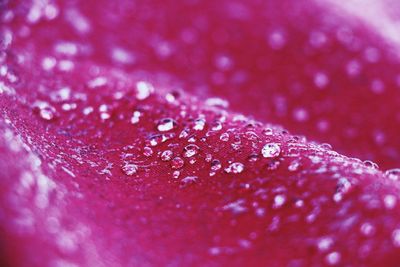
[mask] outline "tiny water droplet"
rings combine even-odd
[[[56,112],[55,108],[48,103],[46,102],[40,101],[36,101],[33,108],[38,109],[38,113],[40,117],[44,120],[49,121],[53,120],[56,116]]]
[[[193,144],[189,144],[191,145],[187,145],[184,149],[184,153],[183,156],[188,158],[193,156],[197,154],[198,153],[200,149],[197,145]]]
[[[123,172],[127,175],[130,176],[131,176],[137,173],[138,169],[138,166],[132,163],[125,163],[122,167]]]
[[[255,132],[251,131],[247,131],[244,135],[244,136],[247,140],[254,141],[258,139],[259,138],[257,134]]]
[[[199,118],[201,119],[196,119],[194,123],[193,129],[199,131],[203,130],[205,126],[206,122],[205,119]]]
[[[326,256],[326,262],[330,265],[335,265],[339,263],[341,258],[341,257],[340,253],[336,252],[332,252],[327,255]]]
[[[133,125],[134,124],[138,123],[141,115],[142,114],[138,111],[134,111],[130,121]]]
[[[266,165],[266,169],[272,171],[278,169],[280,165],[280,161],[278,160],[273,160],[269,161]]]
[[[231,164],[226,168],[223,170],[227,173],[232,173],[236,174],[241,173],[244,171],[244,166],[243,164],[238,162],[235,162]]]
[[[229,140],[229,134],[228,133],[224,133],[220,135],[220,140],[226,142]]]
[[[166,119],[162,119],[157,126],[157,129],[162,132],[167,131],[169,131],[176,127],[177,126],[176,121],[170,118],[164,118]]]
[[[144,147],[143,151],[143,155],[147,157],[149,157],[153,154],[153,150],[149,147]]]
[[[136,85],[136,98],[139,100],[143,100],[149,97],[154,90],[154,89],[153,85],[147,82],[143,81],[139,81]]]
[[[400,180],[400,168],[394,168],[396,169],[391,169],[386,171],[385,174],[388,178],[395,181]]]
[[[294,162],[293,160],[289,166],[288,165],[288,170],[293,172],[298,170],[300,166],[300,162],[296,160],[294,160]]]
[[[211,166],[211,170],[214,171],[218,171],[222,167],[221,163],[218,159],[214,159],[213,161],[212,159]]]
[[[161,156],[161,160],[164,161],[168,161],[172,159],[173,152],[171,150],[167,150],[163,152],[162,152]]]
[[[263,157],[267,158],[271,158],[279,156],[281,151],[280,145],[277,143],[269,143],[265,145],[264,146],[261,151]]]
[[[187,176],[181,180],[181,182],[183,185],[187,185],[192,184],[196,182],[197,182],[198,177],[196,176]]]
[[[47,108],[40,109],[40,113],[39,111],[40,116],[42,119],[50,121],[51,120],[54,118],[54,114],[52,110],[46,107]]]
[[[279,208],[283,206],[285,204],[286,200],[286,197],[287,196],[279,194],[281,195],[276,195],[274,199],[273,207],[275,208]]]
[[[171,162],[171,167],[174,169],[179,169],[183,167],[184,165],[184,161],[183,159],[179,157],[175,157]]]
[[[259,157],[258,154],[252,154],[248,156],[247,160],[250,162],[254,162],[258,161]]]
[[[218,121],[217,121],[213,122],[213,123],[211,127],[211,130],[214,131],[218,131],[222,129],[222,123]]]
[[[263,134],[267,136],[269,136],[273,135],[273,130],[270,128],[264,128],[262,131]]]
[[[385,195],[384,200],[384,204],[387,209],[392,209],[396,206],[397,200],[395,196],[393,195]]]
[[[172,176],[174,179],[178,179],[180,175],[180,171],[176,170],[178,171],[174,171],[172,175]]]

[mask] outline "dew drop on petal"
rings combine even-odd
[[[194,123],[193,129],[199,131],[203,130],[205,126],[206,122],[205,119],[199,118],[201,119],[196,119]]]
[[[400,180],[400,168],[395,168],[397,169],[391,169],[386,171],[385,174],[388,178],[395,181]]]
[[[384,204],[387,209],[393,209],[396,205],[397,200],[395,196],[393,195],[385,195],[384,198]]]
[[[326,262],[330,265],[336,265],[340,262],[341,258],[341,257],[340,253],[336,252],[332,252],[328,254],[325,259],[326,259]]]
[[[226,142],[229,140],[229,134],[228,133],[224,133],[220,135],[220,140]]]
[[[134,164],[130,163],[125,163],[122,167],[123,172],[127,175],[130,176],[131,176],[137,173],[138,169],[138,166]]]
[[[143,100],[149,97],[154,90],[154,87],[150,83],[143,81],[138,81],[136,85],[136,98],[139,100]]]
[[[332,238],[328,237],[324,237],[322,238],[318,241],[317,246],[320,251],[328,251],[331,247],[333,243],[333,242]]]
[[[193,144],[189,144],[191,145],[187,145],[184,149],[184,153],[183,156],[187,158],[194,156],[198,153],[200,149],[197,145]]]
[[[172,176],[174,179],[178,179],[180,175],[180,171],[177,170],[173,172]]]
[[[280,195],[275,196],[274,201],[273,207],[275,208],[279,208],[283,206],[284,205],[286,201],[286,197],[285,196],[280,194]]]
[[[157,129],[162,132],[167,131],[169,131],[176,127],[177,124],[176,123],[173,119],[169,118],[164,118],[166,119],[162,119],[157,126]]]
[[[395,229],[392,233],[392,242],[395,247],[400,247],[400,229]]]
[[[171,163],[171,167],[174,169],[179,169],[183,167],[184,165],[184,161],[183,159],[179,157],[174,157],[176,158],[172,159]]]
[[[153,154],[153,150],[149,147],[144,147],[143,151],[143,155],[147,157],[149,157]]]
[[[244,171],[244,166],[243,164],[238,162],[235,162],[231,164],[226,168],[223,170],[227,173],[231,173],[236,174],[240,173]]]
[[[196,182],[197,182],[198,178],[197,176],[187,176],[181,180],[181,182],[183,185],[187,185],[192,184]]]
[[[279,156],[281,151],[280,145],[277,143],[269,143],[265,145],[264,146],[261,151],[263,157],[267,158],[271,158]]]
[[[164,161],[168,161],[172,159],[173,152],[170,150],[165,150],[167,151],[163,151],[161,155],[161,160]]]

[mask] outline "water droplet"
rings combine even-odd
[[[215,121],[211,126],[211,130],[214,131],[218,131],[222,129],[222,123],[218,121]]]
[[[275,208],[279,208],[283,206],[285,204],[286,200],[286,196],[281,194],[280,195],[276,195],[274,199],[273,207]]]
[[[314,84],[318,87],[322,89],[326,87],[327,86],[329,82],[329,78],[328,77],[325,73],[321,72],[317,72],[314,77]]]
[[[218,171],[222,167],[221,163],[218,159],[214,159],[213,161],[212,159],[211,166],[211,170],[214,171]]]
[[[286,42],[286,38],[283,31],[279,30],[275,30],[269,35],[268,39],[270,47],[275,50],[279,50],[283,48],[285,46]]]
[[[123,172],[127,175],[130,176],[131,176],[137,173],[138,169],[138,166],[134,164],[130,163],[125,163],[122,167]]]
[[[269,143],[265,145],[264,146],[261,151],[263,157],[267,158],[271,158],[279,156],[281,151],[280,145],[277,143]]]
[[[395,229],[392,233],[392,242],[395,247],[400,247],[400,229]]]
[[[339,263],[341,258],[341,257],[340,253],[336,252],[332,252],[328,254],[325,259],[326,259],[326,262],[330,265],[335,265]]]
[[[169,131],[176,127],[177,126],[176,121],[170,118],[164,118],[166,119],[162,119],[157,126],[157,129],[162,132],[167,131]]]
[[[297,108],[293,110],[293,116],[296,121],[301,122],[307,121],[309,118],[309,114],[307,110],[303,108]]]
[[[258,154],[252,154],[248,156],[247,160],[250,162],[254,162],[258,161],[259,157]]]
[[[99,87],[103,86],[107,84],[107,78],[100,76],[102,77],[97,77],[91,80],[87,83],[88,87],[93,89]]]
[[[300,162],[296,160],[292,161],[288,167],[288,170],[292,172],[296,171],[298,170],[300,166]]]
[[[176,170],[178,171],[174,171],[172,175],[172,176],[174,179],[178,179],[180,175],[180,171]]]
[[[346,178],[340,178],[337,183],[336,190],[336,192],[333,197],[334,201],[337,202],[341,201],[343,197],[343,195],[347,193],[350,189],[352,185]]]
[[[232,212],[234,214],[239,214],[243,213],[247,211],[247,208],[243,205],[245,205],[245,200],[241,199],[238,200],[234,202],[229,203],[222,207],[223,210],[228,210]]]
[[[182,184],[185,185],[193,184],[193,183],[197,182],[198,176],[187,176],[181,180]]]
[[[258,136],[255,132],[251,131],[247,131],[246,133],[245,131],[244,138],[246,138],[246,139],[251,141],[255,141],[259,138]]]
[[[377,93],[375,94],[380,94],[384,92],[385,88],[385,84],[380,80],[378,79],[374,79],[376,80],[373,80],[371,84],[371,88],[372,92]]]
[[[366,167],[374,169],[378,169],[379,168],[377,164],[369,160],[367,160],[363,162]]]
[[[328,237],[324,237],[322,238],[317,242],[317,246],[320,251],[325,252],[323,251],[328,251],[331,247],[333,245],[333,241],[332,238]]]
[[[385,174],[388,178],[394,181],[400,180],[400,168],[395,168],[397,169],[391,169],[386,171]]]
[[[220,140],[226,142],[229,140],[229,134],[228,133],[224,133],[220,135]]]
[[[168,161],[172,159],[173,152],[171,150],[167,150],[163,152],[162,152],[161,156],[161,160],[164,161]]]
[[[43,108],[42,110],[41,108],[39,113],[41,118],[45,120],[52,120],[54,118],[54,114],[52,110],[48,108]]]
[[[230,107],[229,106],[229,105],[228,101],[224,100],[220,98],[208,98],[205,102],[206,105],[211,106],[226,108]]]
[[[134,124],[138,123],[141,115],[142,114],[138,111],[134,111],[130,121],[133,125]]]
[[[262,131],[263,134],[267,136],[269,136],[273,135],[273,130],[270,128],[264,128]]]
[[[143,81],[139,81],[136,85],[136,98],[139,100],[143,100],[149,97],[154,90],[154,89],[153,85],[147,82]]]
[[[266,165],[266,169],[272,171],[278,169],[280,165],[280,161],[278,160],[273,160],[269,161]]]
[[[232,173],[236,174],[241,173],[244,171],[244,166],[243,164],[238,162],[235,162],[231,164],[226,168],[223,170],[227,173]]]
[[[49,121],[53,120],[56,116],[56,111],[54,107],[50,106],[47,102],[37,101],[36,103],[35,101],[34,107],[38,109],[39,113],[39,116],[44,120]]]
[[[375,232],[375,227],[370,223],[363,223],[360,228],[361,233],[366,236],[368,237],[372,236]]]
[[[171,167],[174,169],[179,169],[183,167],[184,165],[184,161],[183,159],[179,157],[175,157],[171,162]]]
[[[230,70],[233,66],[233,62],[231,58],[225,55],[217,55],[215,59],[215,63],[216,67],[222,71],[226,71]]]
[[[145,157],[149,157],[153,154],[153,150],[149,147],[144,147],[143,151],[143,155],[147,156]]]
[[[197,154],[198,153],[200,149],[197,145],[193,144],[189,144],[191,145],[187,145],[184,149],[184,153],[183,156],[188,158],[193,156]]]
[[[172,136],[168,136],[163,134],[158,134],[150,136],[149,140],[149,144],[152,146],[157,146],[157,145],[166,141],[171,138],[172,138]]]
[[[384,204],[387,209],[393,209],[396,205],[397,200],[395,196],[393,195],[385,195],[384,200]]]
[[[199,118],[201,119],[196,119],[194,123],[193,129],[199,131],[203,130],[205,126],[206,122],[205,119]]]

